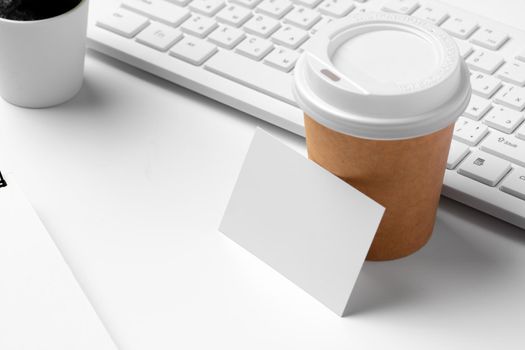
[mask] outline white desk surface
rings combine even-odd
[[[354,313],[345,319],[339,317],[219,233],[217,228],[255,127],[259,125],[304,153],[304,140],[244,114],[95,53],[89,53],[86,68],[86,81],[81,93],[69,104],[46,110],[25,110],[0,102],[0,164],[15,171],[22,186],[67,259],[87,294],[122,350],[179,349],[458,349],[524,349],[525,342],[525,231],[447,199],[442,200],[433,238],[426,247],[413,256],[394,262],[366,263],[353,295]],[[470,6],[480,13],[525,29],[523,0],[470,0],[448,1],[459,6]]]

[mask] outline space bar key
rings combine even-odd
[[[231,52],[224,51],[220,51],[205,63],[205,69],[233,81],[288,103],[296,107],[296,104],[292,92],[292,84],[293,80],[291,75],[283,73],[261,63]]]

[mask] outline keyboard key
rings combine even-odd
[[[315,35],[320,29],[334,21],[334,19],[330,17],[326,16],[316,23],[312,29],[310,31],[311,35]]]
[[[317,11],[303,7],[296,7],[295,9],[288,13],[284,19],[284,23],[289,23],[306,30],[309,29],[317,22],[321,19],[321,15]]]
[[[201,38],[205,37],[215,29],[218,27],[217,23],[212,19],[199,15],[193,15],[190,19],[185,22],[181,27],[182,31]]]
[[[525,169],[516,167],[512,170],[504,180],[500,188],[501,190],[518,198],[525,200]]]
[[[292,49],[296,49],[297,48],[306,41],[309,37],[307,32],[290,25],[286,25],[280,29],[272,36],[272,40],[276,43],[280,45],[285,46]]]
[[[352,14],[363,14],[371,11],[373,10],[366,8],[368,7],[363,7],[359,6],[361,7],[356,7],[353,12],[355,12]],[[358,1],[360,0],[356,0],[354,1]]]
[[[293,6],[291,2],[287,0],[266,0],[257,7],[255,11],[265,14],[278,19],[282,18],[285,14],[292,10]]]
[[[274,67],[283,71],[287,72],[291,71],[300,55],[297,52],[288,50],[284,48],[276,48],[265,58],[264,63],[270,66]]]
[[[154,20],[159,21],[172,26],[178,26],[185,20],[190,17],[190,13],[188,10],[172,4],[163,0],[123,0],[122,7],[146,16]]]
[[[485,115],[487,111],[491,109],[492,107],[491,101],[476,95],[472,95],[470,102],[467,108],[463,114],[476,121],[481,119]]]
[[[213,16],[226,5],[224,0],[194,0],[190,5],[190,9],[203,15],[208,16]]]
[[[423,6],[416,10],[413,14],[413,16],[426,20],[438,26],[442,24],[450,15],[444,10],[437,7],[426,5],[428,6]]]
[[[191,2],[191,0],[167,0],[167,1],[172,3],[183,7],[187,5],[187,4]]]
[[[508,62],[498,71],[497,76],[501,79],[507,82],[520,86],[525,86],[525,63],[515,61],[513,62]]]
[[[501,106],[494,106],[490,112],[486,116],[483,121],[487,125],[493,128],[508,134],[512,133],[517,127],[525,119],[523,113],[515,111],[505,107]]]
[[[296,4],[312,8],[316,7],[322,0],[293,0]],[[347,1],[349,0],[345,0]]]
[[[140,32],[136,38],[136,41],[143,44],[160,51],[166,51],[178,41],[183,37],[181,31],[172,27],[159,23],[154,22],[141,32]]]
[[[519,111],[523,110],[525,107],[525,88],[518,87],[510,85],[507,85],[499,91],[496,95],[494,99],[495,102]]]
[[[458,17],[451,17],[443,23],[441,27],[450,34],[460,39],[467,39],[479,28],[478,24],[474,21]]]
[[[419,6],[418,2],[414,0],[390,0],[383,6],[382,10],[383,10],[387,12],[391,12],[403,14],[408,15],[412,14]]]
[[[511,167],[510,163],[506,161],[481,151],[476,151],[471,154],[468,157],[465,161],[460,164],[458,171],[461,174],[488,185],[490,186],[494,186],[510,171]]]
[[[471,46],[468,42],[461,40],[457,40],[455,41],[459,49],[459,54],[460,52],[461,57],[466,58],[471,54],[472,54],[474,50],[473,49],[472,44]]]
[[[279,21],[264,15],[257,14],[248,21],[243,27],[244,30],[249,33],[261,36],[261,37],[266,38],[276,31],[280,27],[280,23]]]
[[[246,36],[243,31],[239,29],[226,26],[221,26],[220,28],[214,31],[209,35],[208,40],[212,42],[217,45],[227,49],[232,49],[242,41]]]
[[[470,148],[466,145],[453,140],[452,140],[448,157],[447,164],[447,169],[454,169],[470,152]]]
[[[344,0],[326,0],[319,6],[318,10],[322,13],[329,16],[336,17],[340,18],[345,16],[355,9],[355,6],[352,1]]]
[[[252,9],[256,7],[262,0],[230,0],[230,2],[238,4],[246,7]]]
[[[241,43],[236,49],[236,52],[257,61],[261,60],[265,56],[271,51],[273,50],[274,46],[270,41],[256,37],[249,37]]]
[[[486,51],[477,50],[466,59],[467,65],[471,68],[485,73],[492,74],[504,63],[504,59],[499,55]]]
[[[525,122],[516,132],[515,136],[523,140],[525,140]]]
[[[493,50],[498,50],[509,38],[508,34],[489,28],[482,28],[476,32],[471,38],[471,42],[477,45]]]
[[[525,166],[525,141],[518,139],[511,135],[509,135],[496,131],[487,136],[482,143],[480,148],[485,151],[499,157],[519,165],[521,166]]]
[[[465,143],[471,146],[475,146],[487,135],[488,131],[488,127],[479,122],[473,121],[461,116],[455,124],[453,138],[458,141]]]
[[[229,5],[217,14],[216,19],[220,22],[226,23],[231,25],[235,27],[239,27],[249,19],[252,15],[251,11],[240,6],[234,5]]]
[[[524,50],[520,52],[516,57],[518,60],[525,62],[525,50]]]
[[[171,50],[169,51],[170,55],[190,63],[198,66],[201,65],[214,54],[217,52],[216,46],[212,44],[199,39],[193,37],[187,36],[173,46]]]
[[[482,73],[473,72],[471,76],[471,83],[473,92],[483,97],[487,98],[491,98],[502,86],[502,82],[498,79],[490,75],[486,75]]]
[[[113,32],[120,35],[128,38],[132,38],[137,34],[149,24],[149,20],[147,18],[125,9],[120,8],[107,15],[100,18],[97,22],[97,26]]]
[[[290,104],[296,106],[292,91],[293,77],[289,74],[281,72],[273,68],[234,53],[230,51],[220,51],[209,60],[205,65],[206,69],[219,75],[265,94],[281,100]]]

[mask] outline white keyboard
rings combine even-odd
[[[302,113],[295,104],[291,90],[293,69],[302,47],[320,28],[335,19],[364,11],[390,11],[420,17],[435,23],[456,38],[460,51],[470,68],[474,94],[467,110],[456,124],[442,194],[525,229],[525,32],[435,1],[397,0],[117,0],[93,0],[88,34],[90,47],[173,82],[300,135],[304,134]]]

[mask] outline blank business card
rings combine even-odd
[[[351,293],[384,211],[383,207],[313,162],[305,158],[259,128],[255,134],[222,221],[220,231],[310,294],[337,314],[343,316],[347,309]]]

